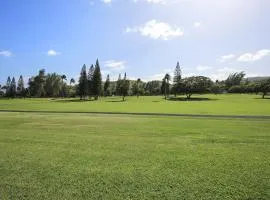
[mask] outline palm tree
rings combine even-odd
[[[70,85],[73,84],[75,84],[75,80],[76,79],[72,78],[70,80]]]
[[[61,78],[63,83],[63,80],[67,80],[67,79],[66,75],[62,75]]]
[[[62,97],[64,97],[64,80],[68,80],[67,79],[66,75],[61,75],[62,83]]]
[[[137,98],[139,98],[140,90],[140,86],[141,80],[139,77],[136,82],[136,85],[137,89],[136,87],[137,91]]]
[[[164,88],[165,92],[165,99],[167,99],[168,94],[166,94],[170,92],[166,90],[169,89],[169,82],[171,79],[171,77],[167,72],[164,77],[165,83],[165,90]]]

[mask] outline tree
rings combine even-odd
[[[166,73],[163,79],[161,89],[165,97],[165,101],[166,100],[169,94],[169,82],[171,78],[169,74],[167,73]]]
[[[183,84],[182,87],[184,88],[180,89],[186,94],[188,100],[189,99],[190,99],[193,93],[194,94],[202,94],[210,91],[210,89],[213,83],[210,78],[202,76],[192,76],[194,77],[189,77],[182,80]]]
[[[122,100],[125,101],[125,97],[127,96],[129,89],[129,80],[127,80],[127,77],[125,72],[123,80],[121,80],[121,84],[120,88],[122,89],[120,89],[122,97]]]
[[[63,91],[64,85],[62,76],[55,73],[48,73],[46,77],[46,82],[44,88],[46,93],[45,93],[47,97],[54,97],[63,96],[64,90]]]
[[[139,95],[143,93],[142,82],[140,78],[139,78],[135,81],[137,82],[134,82],[131,89],[133,94],[137,96],[138,99],[139,97]]]
[[[41,69],[39,72],[38,76],[35,77],[35,81],[37,86],[37,96],[40,97],[45,96],[45,92],[44,87],[46,79],[45,73],[45,69]]]
[[[121,90],[120,92],[121,86],[121,74],[119,74],[118,79],[116,83],[116,87],[115,92],[116,95],[121,95]]]
[[[270,92],[270,78],[268,78],[268,79],[261,82],[259,90],[260,90],[261,93],[262,91],[262,98],[265,98],[265,95]]]
[[[70,85],[73,84],[75,84],[75,80],[76,79],[72,78],[70,80]]]
[[[108,74],[104,85],[104,94],[105,96],[109,96],[110,94],[110,88],[109,90],[110,84],[110,77]]]
[[[181,86],[182,72],[180,66],[178,61],[174,72],[173,83],[173,89],[175,96],[180,92]]]
[[[162,92],[162,81],[154,80],[152,81],[150,81],[146,83],[144,88],[146,96],[147,95],[157,95],[164,94],[164,92]]]
[[[226,88],[228,89],[233,86],[238,86],[242,83],[241,82],[245,76],[245,74],[243,71],[238,73],[237,72],[235,73],[231,73],[225,81]]]
[[[25,92],[24,83],[22,75],[20,75],[18,82],[17,92],[19,96],[24,97],[25,97]]]
[[[80,97],[80,99],[84,98],[85,99],[87,95],[88,83],[86,69],[86,65],[84,64],[81,70],[79,81],[78,89],[78,93]]]
[[[11,80],[10,76],[8,76],[7,81],[5,86],[6,92],[6,96],[9,97],[11,96]]]
[[[93,83],[93,77],[95,69],[93,64],[92,64],[89,69],[87,78],[88,80],[88,94],[90,98],[94,95],[93,90],[94,92]]]
[[[96,101],[101,94],[102,80],[100,69],[99,62],[97,58],[95,68],[93,75],[93,93],[95,97],[95,99]]]
[[[16,95],[16,82],[14,77],[13,77],[11,82],[10,89],[10,96],[14,98]]]
[[[62,85],[61,92],[61,96],[64,97],[65,95],[65,90],[64,92],[65,88],[64,80],[68,80],[67,79],[66,75],[61,75]]]

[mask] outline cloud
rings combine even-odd
[[[210,75],[209,77],[213,80],[224,80],[232,73],[241,71],[243,70],[235,69],[236,68],[222,67],[224,68],[220,68],[216,69],[215,73],[211,74]]]
[[[202,22],[194,22],[193,24],[193,28],[200,28],[202,26]]]
[[[184,33],[182,29],[181,28],[173,27],[170,25],[166,23],[157,21],[157,20],[154,19],[147,22],[142,26],[135,27],[131,28],[130,27],[126,28],[126,33],[130,33],[134,32],[135,33],[139,33],[143,36],[149,37],[153,39],[159,39],[166,40],[170,39],[174,37],[179,37],[184,35]]]
[[[230,54],[222,56],[218,59],[217,60],[221,62],[226,62],[235,58],[236,56],[233,54]]]
[[[260,50],[254,53],[255,54],[250,53],[246,53],[240,56],[239,56],[237,60],[241,62],[250,62],[259,60],[267,56],[270,56],[270,50],[268,49],[264,49]]]
[[[124,69],[125,67],[126,61],[121,61],[111,60],[107,60],[109,61],[105,61],[105,67],[106,67],[112,70],[116,70],[119,71]]]
[[[206,71],[212,69],[213,67],[200,65],[196,67],[196,70],[199,71]]]
[[[51,51],[50,49],[47,53],[48,56],[56,56],[62,54],[60,52],[56,52],[56,51],[51,49]]]
[[[106,4],[110,4],[112,1],[113,0],[100,0]]]
[[[4,51],[0,51],[0,56],[8,57],[12,56],[12,52],[11,51],[3,50]]]

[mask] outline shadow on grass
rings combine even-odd
[[[266,97],[262,98],[263,97],[258,97],[254,99],[268,100],[270,99],[270,97]]]
[[[49,99],[53,102],[61,102],[65,103],[76,102],[82,102],[95,101],[94,99],[84,99],[86,100],[82,99]]]
[[[108,102],[117,103],[118,101],[118,103],[122,102],[126,102],[128,100],[122,101],[124,100],[108,100],[104,102]]]
[[[166,100],[171,101],[215,101],[220,99],[205,98],[197,97],[192,98],[192,96],[190,99],[183,97],[171,97]]]

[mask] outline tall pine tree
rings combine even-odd
[[[97,58],[95,68],[93,76],[93,93],[95,97],[95,99],[96,101],[101,94],[102,86],[102,79],[101,74],[100,67],[98,59]]]
[[[104,85],[104,92],[105,96],[109,96],[110,94],[110,88],[109,90],[110,84],[110,77],[108,74]]]
[[[173,83],[173,87],[172,89],[175,95],[175,96],[179,93],[181,92],[181,86],[182,72],[178,61],[174,72]]]
[[[118,79],[116,83],[116,87],[115,92],[116,95],[121,95],[121,90],[120,92],[121,86],[121,74],[119,74]]]
[[[127,80],[127,77],[125,72],[124,77],[124,78],[121,82],[121,90],[122,100],[125,101],[125,97],[128,95],[129,87],[129,80]]]
[[[84,98],[85,99],[87,95],[88,83],[86,69],[86,65],[84,64],[81,70],[79,81],[78,88],[78,92],[80,96],[80,99]]]
[[[94,95],[93,92],[93,79],[94,71],[95,69],[93,64],[92,64],[89,69],[87,78],[88,80],[88,94],[90,98]]]
[[[11,96],[11,80],[10,76],[8,76],[5,88],[6,88],[6,96],[9,97]]]
[[[11,83],[10,89],[10,93],[11,97],[15,97],[16,95],[16,82],[14,77],[13,76]]]
[[[17,93],[20,97],[24,97],[25,96],[25,92],[24,83],[22,75],[20,75],[17,86]]]

